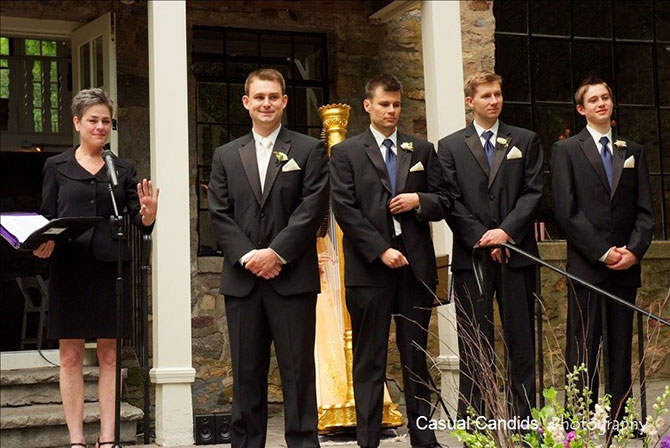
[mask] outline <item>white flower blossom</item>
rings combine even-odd
[[[659,434],[662,429],[664,425],[664,419],[659,415],[655,420],[652,416],[648,416],[644,424],[641,429],[642,432],[649,437],[650,441],[654,442],[658,440]]]
[[[591,427],[595,428],[600,435],[606,434],[608,418],[610,410],[610,406],[601,406],[600,404],[596,404],[594,414],[591,420]]]
[[[562,419],[556,416],[554,416],[548,424],[546,430],[551,436],[554,441],[559,444],[563,444],[565,440],[565,431],[564,431]]]

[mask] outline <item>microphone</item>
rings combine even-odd
[[[115,187],[118,185],[118,178],[117,180],[115,165],[113,160],[114,156],[112,151],[109,148],[109,144],[106,144],[102,153],[102,157],[107,167],[107,172],[109,180],[113,189]]]

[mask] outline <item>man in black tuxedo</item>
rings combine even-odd
[[[630,140],[617,136],[611,127],[613,100],[611,89],[601,80],[590,77],[582,83],[575,95],[577,111],[586,118],[587,126],[577,135],[555,143],[552,148],[552,192],[555,216],[567,239],[567,271],[631,303],[635,302],[637,288],[641,286],[640,263],[651,242],[653,233],[653,213],[648,170],[642,146]],[[599,349],[605,320],[609,342],[607,348],[612,417],[620,421],[631,386],[631,348],[633,312],[621,305],[609,302],[578,284],[571,284],[569,288],[567,343],[566,351],[569,371],[584,362],[588,369],[588,383],[597,399],[599,383],[598,370]]]
[[[327,156],[322,141],[285,129],[280,122],[287,103],[284,78],[273,69],[260,69],[247,76],[242,102],[251,116],[253,127],[250,133],[216,149],[213,160],[208,198],[214,229],[224,256],[220,292],[224,294],[233,368],[233,409],[231,427],[233,447],[265,447],[267,424],[267,378],[270,360],[270,344],[274,340],[282,383],[285,413],[285,439],[289,447],[318,447],[314,354],[316,297],[320,289],[315,235],[323,217],[328,196]]]
[[[402,85],[395,76],[381,74],[368,81],[363,104],[372,124],[368,130],[333,147],[331,154],[330,168],[334,214],[342,230],[345,265],[346,303],[351,317],[353,336],[353,375],[357,422],[357,441],[360,446],[378,446],[380,441],[387,349],[391,315],[396,312],[396,338],[403,370],[403,379],[411,446],[438,446],[433,430],[417,428],[417,418],[430,416],[430,392],[427,386],[429,379],[425,356],[427,333],[437,276],[435,257],[429,222],[443,219],[449,211],[449,205],[443,175],[432,144],[396,131],[401,108]]]
[[[474,120],[469,126],[439,140],[438,152],[454,202],[453,211],[446,220],[453,232],[453,254],[452,265],[459,337],[460,369],[458,415],[463,418],[467,416],[467,407],[472,406],[476,414],[481,415],[485,412],[482,394],[483,380],[490,372],[483,373],[492,354],[493,340],[491,305],[494,293],[499,306],[509,356],[514,414],[522,418],[530,415],[530,410],[535,403],[534,334],[533,317],[535,286],[535,269],[532,262],[518,255],[501,253],[501,249],[493,249],[485,261],[485,295],[481,298],[472,267],[473,246],[511,243],[532,254],[538,255],[533,226],[542,192],[542,148],[537,134],[525,129],[507,125],[498,119],[503,105],[500,75],[485,70],[471,76],[465,82],[465,102],[474,112]],[[505,255],[508,259],[507,275],[503,283],[501,261]]]

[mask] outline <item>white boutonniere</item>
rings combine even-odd
[[[622,140],[618,140],[618,138],[614,143],[615,146],[619,149],[625,149],[627,146],[626,142]]]
[[[399,146],[404,150],[409,152],[413,152],[413,142],[404,142]]]
[[[503,137],[497,137],[496,140],[497,143],[502,145],[505,148],[503,149],[507,149],[509,145],[509,143],[507,139]]]
[[[288,159],[287,155],[284,153],[280,151],[274,151],[273,153],[275,156],[278,162],[286,162]]]

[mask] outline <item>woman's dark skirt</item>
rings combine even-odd
[[[49,282],[49,303],[47,323],[47,334],[49,339],[81,339],[116,338],[116,289],[117,263],[101,262],[91,255],[82,259],[73,261],[55,260],[51,263]],[[132,334],[132,312],[130,262],[123,263],[124,297],[122,305],[123,327],[123,338],[129,338]]]

